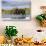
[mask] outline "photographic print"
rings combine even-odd
[[[29,1],[7,1],[3,0],[2,3],[2,16],[3,20],[30,20],[31,16],[31,2]]]

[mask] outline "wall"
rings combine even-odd
[[[15,25],[17,27],[18,31],[19,31],[18,36],[21,36],[23,33],[24,36],[28,36],[28,37],[35,33],[36,33],[37,28],[38,29],[41,29],[46,30],[46,28],[40,27],[37,22],[35,18],[36,16],[37,15],[41,13],[40,8],[40,6],[45,5],[46,5],[46,0],[31,0],[31,21],[2,21],[1,15],[0,13],[0,35],[4,34],[4,29],[6,25]],[[0,6],[1,7],[1,4]],[[0,9],[1,9],[2,8],[0,8]],[[1,10],[0,12],[1,13]]]

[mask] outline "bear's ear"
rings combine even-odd
[[[40,9],[46,9],[46,6],[40,6]]]

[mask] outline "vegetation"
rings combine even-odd
[[[6,26],[5,33],[7,37],[11,39],[12,36],[17,36],[18,31],[17,30],[15,26]]]
[[[14,14],[21,15],[19,14],[25,15],[26,14],[30,14],[30,8],[21,8],[23,9],[13,8],[15,9],[7,10],[2,9],[2,14]]]

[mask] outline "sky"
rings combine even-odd
[[[21,7],[25,8],[23,7],[29,7],[29,6],[31,2],[25,2],[27,1],[22,2],[24,1],[19,2],[15,1],[8,1],[10,2],[6,1],[2,1],[2,8],[7,9],[13,9],[11,8],[16,7],[23,8]]]
[[[1,0],[4,1],[31,1],[29,0]]]

